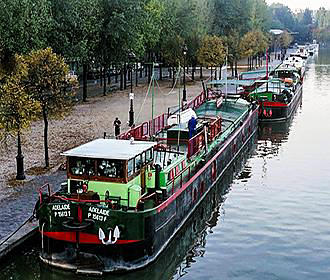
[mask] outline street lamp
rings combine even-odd
[[[17,171],[16,180],[24,180],[25,178],[24,170],[24,166],[23,162],[24,158],[23,153],[22,155],[21,145],[20,130],[18,133],[18,152],[16,158],[17,167]]]
[[[129,127],[133,127],[134,125],[134,113],[133,104],[134,98],[134,94],[131,90],[131,93],[129,95],[130,102],[129,117]]]
[[[184,64],[183,73],[184,71],[183,82],[184,86],[183,93],[183,101],[187,101],[186,96],[186,81],[185,77],[186,77],[185,73],[186,63],[187,47],[185,44],[183,47],[183,52]]]
[[[133,103],[134,99],[133,86],[133,74],[132,67],[133,69],[132,61],[135,60],[136,57],[134,53],[132,52],[129,53],[130,67],[131,82],[130,85],[130,93],[129,97],[130,101],[129,118],[129,127],[133,127],[134,125],[134,110]]]

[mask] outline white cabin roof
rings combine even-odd
[[[158,144],[155,142],[135,141],[131,144],[130,140],[104,139],[97,139],[92,141],[72,149],[62,153],[61,155],[72,157],[96,158],[101,159],[109,159],[128,160]]]

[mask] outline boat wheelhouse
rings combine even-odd
[[[299,45],[296,51],[297,52],[290,53],[290,56],[293,57],[295,56],[300,57],[305,60],[307,60],[307,59],[309,55],[309,54],[305,46],[301,45],[300,47]]]
[[[207,83],[207,87],[210,89],[212,94],[221,95],[226,96],[230,98],[236,98],[243,97],[247,95],[260,85],[254,80],[253,79],[249,80],[226,79],[221,79],[223,80],[214,80]]]
[[[120,135],[119,139],[98,139],[63,153],[67,160],[67,184],[62,185],[62,189],[53,193],[48,184],[40,190],[40,197],[36,208],[39,221],[39,228],[42,238],[41,260],[49,265],[82,273],[98,273],[132,270],[143,267],[156,259],[192,214],[196,208],[221,178],[232,162],[256,132],[258,121],[258,106],[242,99],[234,100],[221,100],[215,95],[202,93],[186,105],[184,109],[191,109],[197,114],[197,128],[190,132],[189,122],[181,120],[178,112],[178,121],[167,124],[168,116],[164,114],[150,121],[142,124]]]
[[[240,73],[239,78],[239,80],[259,80],[266,79],[268,75],[274,71],[274,68],[270,66],[268,66],[268,71],[267,73],[267,68],[258,70],[251,71],[245,72]]]
[[[258,102],[259,104],[259,119],[261,122],[278,121],[282,121],[287,119],[291,116],[295,109],[302,95],[302,85],[298,74],[298,78],[289,69],[283,70],[283,71],[279,69],[277,74],[280,78],[273,78],[268,80],[264,80],[264,84],[258,88],[249,95],[249,98]],[[293,79],[288,77],[293,77]]]

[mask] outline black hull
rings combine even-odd
[[[157,207],[157,213],[146,215],[144,222],[145,240],[140,242],[122,245],[113,244],[111,248],[100,245],[86,245],[79,248],[81,253],[80,260],[86,258],[88,262],[93,260],[97,261],[94,267],[79,266],[75,252],[75,248],[74,244],[70,244],[71,252],[71,258],[65,262],[57,260],[52,253],[46,250],[41,254],[41,260],[45,263],[54,267],[73,271],[86,274],[95,274],[115,272],[119,273],[127,271],[140,269],[155,261],[184,226],[190,217],[194,215],[195,211],[219,182],[235,160],[245,148],[254,138],[256,134],[258,125],[258,108],[251,110],[242,123],[237,124],[235,130],[228,137],[225,142],[210,151],[198,170],[182,188],[161,205]],[[48,248],[58,248],[58,255],[61,256],[68,254],[68,244],[64,242],[57,241]],[[93,254],[97,254],[97,258],[93,258]]]
[[[221,177],[216,184],[202,201],[196,209],[193,214],[177,233],[166,249],[162,252],[157,260],[145,268],[125,275],[125,279],[172,279],[175,274],[190,267],[191,263],[189,256],[198,256],[201,247],[205,247],[207,233],[206,229],[215,227],[219,222],[220,208],[225,199],[225,195],[230,191],[230,187],[235,175],[241,171],[246,161],[255,150],[256,146],[256,134],[254,134],[242,151],[235,159]],[[53,269],[47,266],[41,266],[41,279],[48,280],[51,270],[51,280],[68,279],[73,276],[68,272],[58,269]]]
[[[286,106],[281,107],[269,105],[265,105],[261,103],[259,109],[259,122],[262,123],[274,122],[285,121],[291,118],[291,117],[300,103],[302,99],[302,85],[300,85],[297,89],[295,94],[290,103]]]

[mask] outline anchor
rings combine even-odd
[[[120,232],[118,226],[116,226],[113,232],[113,236],[112,237],[112,233],[111,229],[109,232],[109,236],[108,241],[105,241],[105,234],[101,228],[99,228],[99,238],[105,246],[106,245],[115,244],[120,236]],[[112,238],[114,238],[113,242],[112,239]]]

